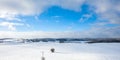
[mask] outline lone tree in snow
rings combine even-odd
[[[56,51],[54,50],[56,49],[52,48],[49,50],[53,53]]]

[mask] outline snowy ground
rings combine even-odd
[[[18,44],[6,44],[0,43],[0,60],[41,60],[42,51],[44,51],[45,60],[120,60],[120,43],[101,43],[90,44],[70,43],[61,43],[63,44],[57,43],[34,43]],[[55,53],[51,53],[50,50],[50,48],[55,48],[56,50],[56,52]]]

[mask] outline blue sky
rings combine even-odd
[[[37,20],[39,21],[33,21],[32,23],[32,20],[35,20],[33,16],[32,19],[31,17],[27,18],[28,20],[29,18],[31,19],[26,21],[28,22],[28,23],[34,26],[32,27],[35,28],[30,30],[35,30],[50,31],[70,31],[68,30],[73,31],[80,31],[85,30],[90,28],[92,22],[93,23],[94,23],[96,19],[96,17],[94,16],[92,16],[87,19],[87,17],[84,17],[82,18],[88,20],[86,21],[81,22],[80,19],[80,17],[81,19],[83,15],[88,15],[91,13],[87,11],[87,8],[86,10],[82,10],[79,12],[69,10],[65,9],[60,8],[62,7],[53,6],[51,7],[42,13],[41,15],[37,16]],[[85,6],[81,9],[86,8],[86,6]],[[35,23],[37,24],[33,24],[33,22]]]
[[[49,0],[21,0],[23,1],[15,0],[3,0],[5,1],[0,1],[0,27],[1,37],[11,37],[10,34],[11,36],[14,32],[16,34],[21,33],[20,37],[21,36],[22,38],[22,34],[26,34],[26,36],[30,34],[34,35],[36,37],[70,37],[83,38],[92,37],[92,38],[96,37],[100,37],[104,38],[109,37],[119,37],[120,35],[120,10],[119,5],[120,7],[120,1],[116,0],[97,0],[99,1],[93,0],[57,0],[53,1]],[[35,33],[40,33],[40,35],[39,35]],[[54,36],[55,33],[58,36]],[[2,35],[2,34],[7,34],[3,36]],[[116,34],[117,33],[119,34]],[[15,38],[15,35],[14,36]],[[50,36],[51,35],[53,36]],[[66,36],[67,35],[69,36]]]

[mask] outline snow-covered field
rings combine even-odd
[[[120,60],[120,43],[100,43],[90,44],[80,43],[82,44],[78,43],[60,43],[62,44],[58,43],[31,43],[21,44],[23,43],[17,44],[8,44],[0,43],[0,60],[41,60],[42,51],[44,51],[44,54],[45,60]],[[56,52],[55,53],[51,53],[50,50],[51,48],[55,48],[56,50]]]

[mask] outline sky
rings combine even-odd
[[[120,10],[119,5],[120,7],[120,1],[118,0],[0,0],[0,38],[119,38],[120,36]]]

